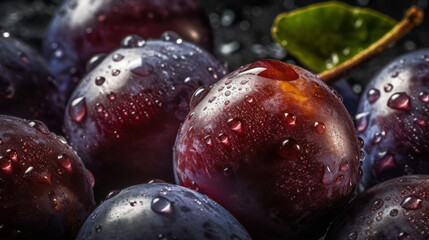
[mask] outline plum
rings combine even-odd
[[[366,239],[370,240],[387,239],[398,239],[403,240],[407,239],[420,240],[424,240],[429,239],[429,179],[429,175],[411,175],[409,176],[404,176],[383,182],[369,189],[355,199],[344,209],[331,226],[325,240],[345,239],[356,240]]]
[[[215,83],[211,89],[206,88],[196,92],[191,102],[192,107],[177,136],[174,151],[174,167],[177,183],[196,190],[209,196],[230,211],[246,228],[254,239],[316,239],[323,234],[334,215],[347,201],[354,192],[355,186],[361,180],[360,163],[362,156],[360,149],[361,144],[355,132],[352,120],[337,94],[313,74],[299,67],[274,60],[261,60],[240,68]]]
[[[52,129],[59,133],[62,121],[65,104],[65,98],[60,94],[56,85],[56,81],[52,75],[45,60],[34,50],[20,41],[10,36],[8,32],[4,30],[0,30],[0,114],[11,115],[24,118],[41,120]]]
[[[86,220],[79,233],[77,239],[149,239],[187,239],[191,240],[212,239],[250,240],[248,233],[235,218],[220,205],[206,196],[192,190],[176,185],[158,182],[133,186],[122,190],[102,203]]]
[[[358,113],[355,117],[358,135],[365,141],[364,149],[366,156],[363,166],[363,184],[367,187],[394,177],[409,174],[422,174],[429,173],[429,162],[427,157],[429,153],[429,50],[419,50],[399,57],[382,69],[371,81],[367,86],[359,103]]]
[[[64,138],[51,133],[43,123],[37,120],[29,121],[13,117],[0,115],[0,239],[74,239],[81,225],[94,207],[94,200],[90,175],[79,158],[66,143]]]
[[[166,33],[163,40],[152,40],[144,41],[136,35],[124,38],[121,48],[107,56],[96,66],[88,66],[94,69],[85,76],[74,92],[68,104],[65,117],[64,128],[67,137],[86,165],[94,174],[96,179],[95,188],[96,196],[105,196],[109,191],[144,182],[154,178],[170,181],[175,181],[172,166],[172,149],[179,126],[189,111],[189,102],[193,92],[200,86],[211,84],[227,73],[225,67],[207,52],[198,47],[179,38],[177,34]]]
[[[212,32],[207,18],[197,0],[105,0],[101,1],[85,0],[68,0],[59,8],[48,29],[43,46],[44,55],[47,59],[52,70],[59,82],[60,90],[68,97],[85,72],[85,64],[93,55],[101,53],[108,53],[116,49],[122,39],[126,36],[132,34],[137,34],[145,38],[159,38],[162,33],[168,30],[178,32],[185,40],[194,42],[207,49],[212,49]]]

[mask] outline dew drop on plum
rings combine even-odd
[[[391,108],[399,110],[409,110],[410,108],[410,100],[409,96],[405,93],[401,92],[402,93],[396,93],[391,96],[388,101],[387,105]]]
[[[380,96],[380,91],[377,89],[373,88],[368,91],[367,96],[369,102],[372,103],[376,102]]]
[[[190,101],[190,109],[194,109],[197,104],[205,97],[210,89],[209,88],[205,86],[202,86],[198,88],[193,94]]]
[[[134,48],[143,47],[145,44],[145,40],[141,37],[139,35],[131,34],[133,35],[129,35],[124,38],[123,39],[121,42],[121,47],[126,48]]]
[[[151,203],[151,209],[155,212],[161,214],[171,214],[173,211],[171,203],[169,200],[163,197],[156,197],[158,198],[154,198]]]
[[[102,84],[104,83],[106,79],[102,76],[97,76],[95,79],[95,84],[98,86],[104,85]]]
[[[86,106],[85,97],[78,97],[72,101],[68,111],[69,115],[73,121],[77,122],[81,122],[85,116],[87,111]]]

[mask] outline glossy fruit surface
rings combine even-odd
[[[355,117],[358,135],[366,141],[364,149],[366,156],[363,167],[364,174],[363,183],[367,186],[371,186],[377,183],[394,177],[408,174],[429,173],[429,50],[420,50],[405,55],[395,60],[388,65],[368,84],[358,107],[358,113]]]
[[[45,125],[39,121],[29,121],[7,116],[0,116],[0,239],[71,239],[75,237],[80,227],[93,208],[94,202],[90,176],[80,159],[66,143],[63,138],[51,133]]]
[[[64,98],[60,95],[54,79],[45,61],[37,52],[26,45],[10,36],[8,32],[0,29],[0,114],[11,115],[24,118],[41,120],[54,130],[59,131],[61,125],[65,102]]]
[[[204,195],[186,188],[166,183],[150,183],[130,187],[123,190],[101,204],[87,219],[79,233],[77,239],[148,239],[184,239],[193,240],[216,239],[237,239],[246,240],[250,239],[246,231],[236,219],[220,205]]]
[[[212,43],[212,33],[207,19],[197,0],[105,0],[101,1],[85,0],[68,0],[60,7],[49,28],[44,43],[44,56],[48,59],[50,67],[58,79],[62,92],[69,96],[76,85],[85,72],[85,64],[93,55],[101,53],[108,53],[117,48],[122,39],[126,36],[132,34],[137,34],[145,38],[159,38],[163,32],[169,30],[177,32],[186,40],[198,44],[207,49],[211,49]]]
[[[95,187],[96,195],[105,196],[109,191],[144,182],[156,178],[174,182],[172,166],[172,149],[179,126],[189,111],[189,102],[193,92],[200,86],[212,84],[226,73],[226,69],[212,56],[207,52],[192,44],[184,42],[173,33],[168,33],[163,36],[170,41],[154,40],[146,41],[142,47],[132,47],[140,45],[142,39],[137,36],[131,36],[124,39],[123,47],[111,53],[86,76],[75,90],[67,107],[64,126],[65,132],[73,147],[79,154],[87,167],[94,173],[96,180]]]
[[[381,183],[369,189],[355,199],[345,208],[332,225],[325,239],[327,240],[342,239],[347,239],[360,240],[367,239],[371,240],[386,239],[402,239],[424,240],[429,239],[429,175],[413,175],[396,178]]]
[[[313,74],[301,68],[273,60],[261,60],[245,66],[235,71],[216,83],[212,88],[196,92],[191,103],[193,107],[187,117],[176,139],[174,158],[176,181],[182,185],[197,190],[218,202],[232,213],[247,228],[253,239],[284,239],[293,238],[316,239],[322,235],[334,212],[341,208],[360,180],[360,143],[355,133],[352,121],[344,106],[334,92]]]

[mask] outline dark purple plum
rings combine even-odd
[[[60,95],[54,79],[45,61],[37,52],[18,40],[11,37],[9,33],[0,29],[0,114],[11,115],[24,118],[41,120],[54,130],[59,132],[62,121],[65,104],[65,98]]]
[[[171,240],[175,239],[202,240],[206,239],[211,240],[219,239],[232,240],[250,240],[248,233],[234,217],[220,205],[206,196],[192,190],[176,185],[164,183],[151,183],[133,186],[122,190],[112,197],[103,202],[86,220],[79,233],[77,239],[103,239],[107,240],[114,239],[158,239]]]
[[[164,34],[171,40],[147,40],[142,47],[131,48],[139,45],[139,38],[135,36],[127,37],[123,43],[123,47],[113,52],[109,55],[90,72],[85,76],[74,92],[67,107],[64,126],[65,133],[74,148],[79,154],[87,167],[93,172],[97,180],[95,184],[96,196],[105,196],[109,191],[144,182],[156,178],[174,182],[174,176],[172,166],[172,149],[179,126],[189,111],[189,102],[193,92],[202,85],[212,84],[226,73],[226,69],[209,53],[194,45],[183,41],[174,34]]]
[[[162,33],[168,30],[178,32],[184,40],[193,42],[207,49],[212,49],[212,32],[207,18],[197,0],[105,0],[101,1],[85,0],[66,0],[52,20],[43,45],[44,55],[47,59],[52,70],[59,82],[60,89],[68,97],[85,72],[85,64],[93,55],[101,53],[108,53],[116,49],[124,37],[131,34],[137,34],[145,38],[159,38]]]
[[[408,174],[429,174],[429,50],[420,50],[405,55],[395,60],[382,69],[367,86],[360,101],[356,118],[357,133],[364,140],[366,157],[363,166],[363,184],[368,187],[391,178]]]
[[[350,116],[338,96],[325,84],[313,74],[301,68],[274,60],[261,60],[240,68],[219,81],[210,89],[206,88],[196,92],[191,103],[192,108],[178,134],[175,145],[174,158],[176,182],[184,186],[197,190],[218,202],[232,213],[246,228],[254,239],[317,239],[323,234],[334,215],[348,200],[361,178],[360,165],[360,144]]]
[[[429,240],[429,175],[411,175],[409,176],[404,176],[383,182],[369,189],[351,202],[336,219],[331,226],[325,240],[341,240],[345,239],[358,240],[369,240],[390,239],[407,240]]]
[[[0,239],[73,239],[78,232],[81,225],[92,210],[95,204],[92,190],[90,173],[86,169],[79,158],[70,147],[66,144],[65,139],[50,132],[45,124],[39,121],[28,121],[13,117],[0,115]]]

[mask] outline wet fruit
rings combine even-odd
[[[29,121],[7,116],[0,116],[0,239],[71,239],[75,237],[81,225],[92,209],[94,204],[90,175],[78,157],[66,143],[64,139],[50,132],[46,126],[40,121]]]
[[[273,60],[261,60],[245,66],[228,75],[203,93],[194,93],[205,97],[194,97],[191,103],[192,108],[181,128],[175,143],[174,160],[177,183],[206,194],[230,211],[247,228],[253,239],[286,239],[291,238],[316,239],[322,235],[333,216],[346,202],[360,179],[360,143],[355,133],[352,120],[338,96],[313,74],[301,68]]]
[[[395,60],[385,67],[367,86],[360,101],[356,118],[355,116],[358,135],[366,141],[364,149],[366,156],[363,167],[364,176],[362,181],[367,187],[394,177],[408,174],[429,173],[429,162],[427,157],[429,153],[429,50],[420,50],[405,55]]]
[[[186,188],[166,183],[150,183],[130,187],[123,190],[101,204],[87,219],[79,233],[77,239],[116,239],[120,237],[126,239],[187,239],[191,240],[210,239],[219,239],[246,240],[250,239],[246,231],[236,219],[220,205],[204,195]]]
[[[429,215],[427,214],[429,210],[429,175],[414,175],[396,178],[379,184],[369,189],[351,202],[336,219],[332,225],[325,239],[327,240],[346,239],[353,239],[351,240],[364,239],[374,240],[383,239],[405,239],[422,240],[429,239]]]
[[[54,79],[45,61],[37,52],[18,40],[11,37],[7,31],[0,30],[0,114],[11,115],[24,118],[41,120],[54,130],[59,132],[64,111],[65,99],[60,95]]]
[[[122,39],[129,34],[137,34],[145,38],[159,38],[164,31],[170,30],[178,32],[185,40],[194,42],[209,50],[212,45],[212,33],[207,19],[197,0],[107,0],[103,1],[83,0],[78,1],[69,0],[64,2],[53,19],[47,33],[44,43],[44,55],[48,60],[50,67],[57,78],[62,92],[68,97],[85,72],[85,64],[93,55],[101,53],[108,53],[117,48]]]
[[[67,107],[64,126],[65,132],[73,147],[79,154],[87,167],[94,173],[96,180],[95,187],[96,195],[104,197],[109,191],[144,182],[154,178],[173,181],[172,158],[172,149],[179,126],[189,111],[189,102],[193,92],[200,86],[212,84],[226,73],[226,68],[207,52],[194,45],[181,40],[176,34],[166,33],[163,40],[148,40],[139,48],[140,37],[131,36],[124,39],[122,47],[109,55],[90,72],[83,79],[74,92]]]

